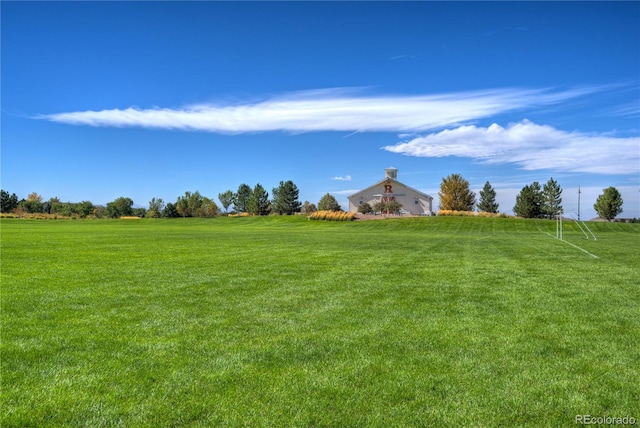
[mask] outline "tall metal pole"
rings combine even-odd
[[[562,214],[560,214],[560,240],[563,241],[562,236]]]
[[[580,187],[579,185],[578,194],[578,213],[577,211],[578,217],[578,221],[580,221],[580,198],[581,192]]]

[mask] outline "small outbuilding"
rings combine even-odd
[[[385,178],[382,180],[348,197],[350,212],[357,212],[359,206],[365,202],[372,206],[380,202],[395,201],[402,205],[401,213],[416,215],[432,215],[433,211],[432,209],[433,197],[404,184],[397,180],[397,168],[390,167],[385,169]]]

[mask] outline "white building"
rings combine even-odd
[[[357,212],[359,205],[366,202],[373,207],[376,203],[386,201],[396,201],[402,205],[401,212],[414,215],[432,215],[433,211],[432,209],[433,197],[408,186],[398,181],[396,168],[386,168],[384,179],[348,197],[349,203],[349,212]]]

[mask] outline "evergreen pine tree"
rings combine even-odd
[[[283,214],[290,215],[297,212],[300,212],[301,208],[301,204],[298,199],[299,191],[296,185],[290,180],[286,181],[281,181],[278,187],[274,188],[273,189],[272,209],[279,214]]]
[[[0,192],[0,212],[7,213],[11,212],[13,210],[18,207],[18,199],[16,194],[14,193],[10,195],[8,191],[2,190]]]
[[[248,204],[248,212],[255,215],[267,215],[271,212],[270,202],[268,198],[270,196],[268,194],[261,184],[257,183],[252,192]]]
[[[551,177],[548,182],[543,186],[542,199],[542,213],[548,217],[553,218],[557,215],[562,214],[563,210],[562,205],[562,200],[561,196],[562,190],[558,183]]]
[[[234,195],[233,202],[235,209],[238,213],[248,212],[248,204],[251,197],[252,190],[247,184],[243,183],[239,187],[237,193]]]
[[[496,201],[496,191],[492,187],[488,180],[484,186],[482,190],[479,191],[480,197],[480,201],[477,206],[478,210],[483,212],[494,213],[498,212],[499,205]]]
[[[516,197],[516,203],[513,209],[514,213],[519,216],[525,218],[537,218],[541,216],[542,212],[542,194],[540,186],[538,182],[533,182],[532,184],[524,187]]]

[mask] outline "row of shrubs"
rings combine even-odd
[[[24,219],[47,220],[58,220],[56,219],[67,220],[71,219],[74,220],[84,218],[95,218],[94,216],[88,217],[84,217],[78,214],[64,215],[57,214],[37,213],[14,212],[10,213],[0,213],[0,218],[19,218]]]
[[[467,211],[445,210],[439,210],[437,214],[439,216],[449,216],[472,217],[492,217],[506,218],[513,217],[503,213],[477,212],[473,211]]]
[[[321,210],[313,213],[308,217],[311,220],[334,221],[350,221],[354,219],[355,213],[350,212],[338,211],[325,210]]]
[[[612,220],[613,222],[622,223],[640,223],[640,219],[636,218],[621,218],[619,219],[617,218]]]

